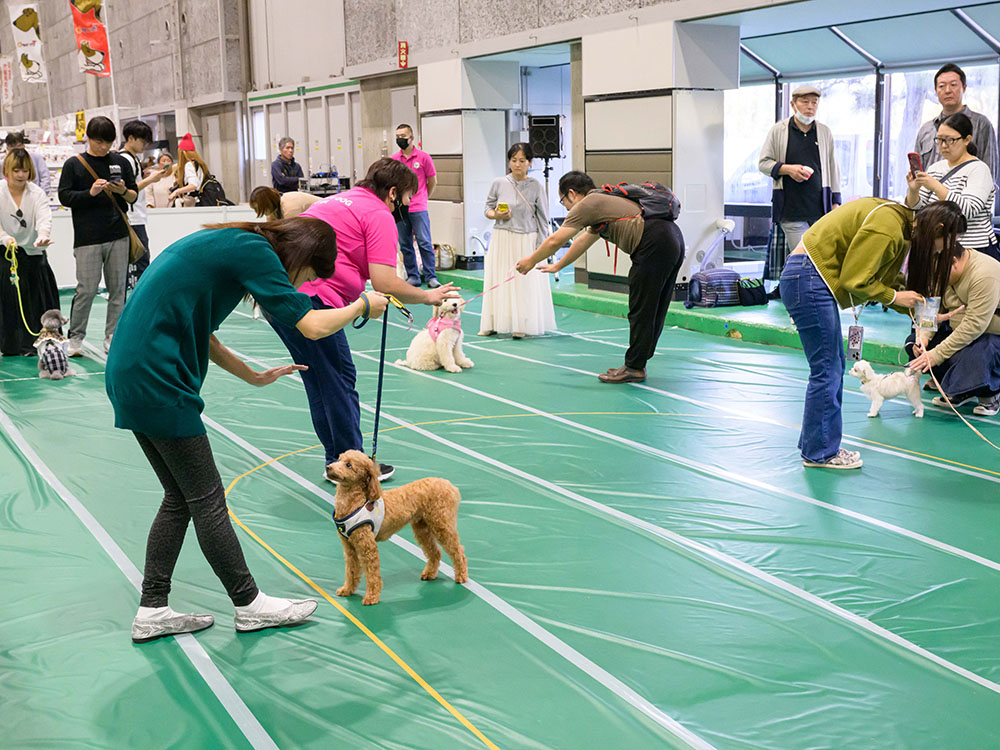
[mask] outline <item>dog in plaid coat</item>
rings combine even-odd
[[[38,354],[38,361],[39,377],[43,379],[59,380],[77,374],[69,365],[66,351],[68,342],[61,332],[61,326],[69,321],[63,317],[60,310],[53,309],[45,312],[41,317],[41,331],[34,345]]]

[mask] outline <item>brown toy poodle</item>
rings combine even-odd
[[[425,478],[382,492],[375,463],[362,452],[354,450],[342,453],[337,461],[326,466],[327,476],[337,483],[334,515],[345,556],[345,583],[336,592],[338,596],[350,596],[356,591],[363,571],[368,580],[363,605],[378,604],[382,585],[377,542],[386,541],[409,522],[427,560],[420,577],[423,581],[436,578],[441,558],[438,541],[451,558],[457,584],[468,581],[467,562],[456,527],[460,493],[454,485],[442,478]]]

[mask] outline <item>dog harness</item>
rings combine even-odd
[[[437,338],[443,330],[450,328],[461,330],[461,323],[458,317],[454,318],[434,317],[427,322],[427,329],[432,340],[436,342]]]
[[[359,528],[366,525],[371,527],[374,537],[378,535],[385,516],[385,501],[381,497],[374,501],[369,501],[347,515],[341,518],[334,516],[333,519],[338,531],[345,539],[349,539],[351,534]]]

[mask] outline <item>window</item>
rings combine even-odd
[[[792,90],[802,83],[807,83],[819,89],[822,95],[817,113],[817,120],[831,128],[834,140],[834,151],[841,175],[841,185],[832,187],[834,192],[840,191],[844,202],[858,198],[873,195],[874,151],[875,75],[871,75],[789,83]]]
[[[907,154],[914,149],[916,134],[922,124],[941,114],[941,108],[934,90],[933,78],[938,68],[929,70],[905,73],[894,73],[888,76],[888,88],[890,93],[888,135],[888,171],[886,175],[885,197],[901,200],[905,196],[907,187],[905,176],[909,169]],[[962,67],[968,80],[964,101],[969,108],[987,116],[996,127],[998,107],[998,89],[1000,85],[1000,68],[996,65]]]
[[[757,85],[724,91],[724,145],[725,203],[746,203],[771,204],[772,180],[758,170],[758,164],[760,149],[768,132],[775,122],[775,85]]]

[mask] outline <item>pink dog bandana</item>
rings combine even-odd
[[[432,317],[427,324],[427,329],[431,338],[435,343],[442,331],[449,328],[454,328],[460,331],[461,325],[459,317],[454,318]]]

